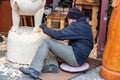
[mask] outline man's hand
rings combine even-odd
[[[39,26],[39,27],[43,29],[45,26],[46,28],[46,24],[44,23]]]

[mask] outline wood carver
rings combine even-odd
[[[103,54],[103,59],[102,66],[100,70],[100,75],[106,80],[120,80],[120,21],[119,23],[120,19],[120,0],[113,0],[112,7],[113,5],[113,10],[111,16],[108,27],[107,40]]]

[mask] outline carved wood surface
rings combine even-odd
[[[79,4],[90,5],[99,5],[99,0],[95,0],[95,2],[91,3],[93,2],[89,2],[86,0],[76,0],[75,4]]]

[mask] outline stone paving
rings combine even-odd
[[[99,74],[100,66],[97,67],[89,71],[85,74],[81,74],[69,80],[105,80],[103,79],[99,76]]]

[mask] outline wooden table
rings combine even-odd
[[[50,14],[46,16],[47,20],[47,27],[51,28],[52,26],[52,21],[55,21],[60,22],[60,28],[58,29],[63,29],[65,25],[65,21],[67,17],[67,14],[63,14],[59,12],[54,12],[50,13]]]
[[[88,8],[92,10],[92,19],[93,20],[89,21],[89,23],[92,27],[93,37],[94,41],[96,36],[97,33],[96,28],[98,24],[97,15],[97,13],[99,9],[99,4],[100,6],[99,0],[96,0],[96,1],[92,3],[88,2],[85,0],[76,0],[75,4],[82,12],[83,8]]]

